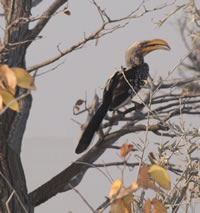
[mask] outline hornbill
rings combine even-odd
[[[135,42],[128,48],[125,55],[126,69],[122,68],[122,71],[116,71],[108,80],[104,89],[102,103],[94,115],[89,122],[87,126],[81,135],[78,145],[75,151],[77,154],[81,153],[86,150],[90,143],[93,137],[95,132],[98,130],[100,125],[108,110],[113,111],[111,110],[116,110],[124,106],[131,101],[132,97],[139,91],[144,84],[144,81],[147,80],[148,76],[149,69],[148,65],[144,61],[144,56],[153,51],[160,49],[169,50],[170,48],[167,42],[163,40],[159,39],[154,39],[152,40]]]

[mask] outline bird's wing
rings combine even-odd
[[[148,73],[149,69],[147,64],[145,63],[141,65],[140,65],[125,71],[122,73],[118,84],[113,92],[112,101],[112,103],[109,110],[118,109],[124,106],[129,103],[133,96],[140,90],[144,83],[144,80],[146,80],[148,76]]]
[[[120,76],[121,76],[119,72],[116,72],[109,81],[110,82],[106,85],[106,89],[104,91],[103,97],[103,101],[102,103],[92,118],[80,137],[78,145],[75,151],[77,154],[81,153],[86,150],[88,146],[89,146],[94,135],[97,130],[98,130],[101,123],[103,119],[109,108],[112,101],[113,90],[114,90],[116,86],[119,82]]]

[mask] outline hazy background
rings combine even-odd
[[[74,117],[72,111],[75,101],[80,98],[84,99],[87,93],[89,103],[92,99],[95,91],[101,96],[103,88],[108,77],[114,72],[116,68],[124,64],[124,54],[127,47],[135,41],[148,39],[159,38],[166,40],[171,45],[171,51],[157,51],[144,58],[150,67],[150,73],[155,78],[159,76],[165,77],[168,71],[172,70],[181,58],[185,56],[186,51],[180,38],[175,17],[171,18],[160,28],[156,28],[156,23],[168,13],[172,8],[166,10],[150,13],[138,19],[132,19],[128,26],[108,35],[100,40],[96,47],[94,42],[90,42],[82,49],[75,51],[61,59],[57,64],[63,62],[65,62],[55,70],[39,77],[36,80],[37,90],[33,93],[33,105],[23,141],[22,154],[23,163],[29,191],[33,190],[54,176],[65,168],[78,158],[74,151],[77,144],[80,133],[80,128],[78,124],[72,121],[72,118],[82,123],[86,115]],[[75,0],[69,2],[69,9],[72,15],[68,16],[62,13],[55,16],[41,34],[43,38],[34,42],[28,50],[27,59],[27,67],[37,64],[58,54],[57,45],[60,44],[60,49],[66,49],[84,38],[84,33],[88,35],[96,30],[101,24],[101,20],[96,9],[89,0]],[[77,188],[94,208],[101,204],[109,193],[110,185],[105,176],[95,169],[89,169],[81,183]],[[87,206],[75,192],[70,191],[58,195],[35,209],[35,213],[80,212],[90,212]],[[133,10],[139,5],[140,1],[125,0],[125,1],[108,0],[106,1],[100,1],[103,8],[107,8],[107,12],[114,18],[121,17]],[[114,158],[120,160],[119,152],[107,152],[98,162],[112,162]],[[48,0],[44,0],[41,4],[32,11],[33,16],[38,16],[52,1]],[[146,1],[146,8],[151,8],[159,6],[164,2],[171,2],[158,0],[150,1]],[[122,177],[119,169],[115,168],[107,168],[114,179]],[[128,139],[130,143],[132,139],[137,140],[138,135],[130,135],[118,140],[122,142]],[[55,65],[39,70],[40,73],[54,67]],[[132,172],[133,177],[125,177],[134,180],[134,172]]]

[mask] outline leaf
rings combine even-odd
[[[84,102],[84,100],[80,99],[78,99],[75,104],[75,106],[79,106],[83,104]]]
[[[78,99],[75,104],[73,108],[74,111],[79,112],[80,111],[80,107],[85,101],[81,99]]]
[[[0,65],[0,80],[1,78],[4,83],[5,83],[6,87],[13,89],[15,89],[17,82],[15,73],[9,68],[7,64],[2,64],[4,65]]]
[[[151,213],[151,201],[149,199],[145,201],[144,208],[144,213]]]
[[[111,204],[110,209],[110,213],[129,213],[133,212],[131,210],[131,202],[128,206],[123,200],[124,199],[120,199],[115,201]]]
[[[3,108],[3,98],[1,94],[0,96],[0,110],[4,109]]]
[[[115,199],[111,204],[110,209],[110,213],[131,213],[131,204],[133,196],[132,194],[125,195],[128,191],[128,188],[127,191],[123,184],[121,180],[119,179],[112,183],[110,192],[109,197],[111,199]],[[117,198],[120,197],[120,199]],[[125,196],[123,196],[124,194]]]
[[[34,81],[31,75],[26,71],[22,68],[14,67],[12,68],[11,68],[15,74],[16,76],[17,81],[17,85],[22,88],[25,88],[31,90],[35,90],[36,88],[34,84]]]
[[[133,195],[131,194],[128,195],[123,198],[124,203],[127,205],[131,204],[131,203],[133,199]]]
[[[8,91],[4,90],[1,90],[0,88],[0,95],[1,95],[3,99],[3,103],[7,105],[8,105],[9,108],[15,111],[19,111],[19,107],[18,103],[13,95],[11,95]],[[13,102],[12,103],[12,104],[9,103]]]
[[[148,180],[147,186],[149,187],[147,188],[154,190],[156,192],[160,192],[161,194],[161,191],[152,181]]]
[[[137,184],[141,187],[145,189],[151,189],[157,192],[160,192],[159,188],[149,179],[148,169],[146,165],[144,165],[144,166],[140,168],[138,177]]]
[[[118,192],[119,194],[120,189],[125,187],[124,186],[122,183],[121,179],[118,179],[112,183],[109,195],[110,200],[111,199],[115,196],[117,195]]]
[[[76,110],[78,112],[80,109],[80,107],[76,105],[74,106],[74,110]]]
[[[152,165],[148,171],[148,172],[150,175],[156,182],[157,183],[163,188],[167,190],[171,189],[170,188],[171,182],[170,183],[170,178],[167,172],[166,171],[166,170],[159,166],[154,164],[155,165]]]
[[[182,88],[181,93],[181,97],[188,96],[189,94],[189,90],[184,88]]]
[[[133,181],[130,187],[133,192],[135,192],[139,189],[139,185],[134,181]]]
[[[157,213],[167,213],[167,211],[163,203],[155,198],[151,201],[151,202],[154,207],[154,212]]]
[[[70,14],[71,16],[71,12],[68,10],[64,10],[64,13],[69,16]]]
[[[148,169],[146,165],[145,165],[139,169],[139,173],[137,183],[139,186],[145,189],[149,188],[148,187],[148,179],[149,181],[148,173]]]
[[[133,149],[133,145],[132,144],[128,144],[126,143],[122,145],[120,149],[120,153],[121,157],[124,157],[125,158],[128,153]]]
[[[0,89],[5,89],[5,87],[3,83],[3,80],[0,74]]]

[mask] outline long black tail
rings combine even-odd
[[[75,151],[78,155],[79,154],[86,150],[88,146],[89,146],[92,139],[96,131],[98,130],[101,123],[104,117],[108,110],[110,104],[103,102],[99,108],[96,112],[94,116],[93,116],[85,130],[83,132],[81,136],[77,147]]]
[[[95,133],[99,128],[100,125],[112,102],[113,90],[115,89],[119,82],[120,76],[121,78],[121,73],[117,71],[118,72],[115,72],[107,82],[106,86],[104,90],[103,97],[103,101],[101,105],[94,115],[90,121],[88,125],[84,131],[81,136],[77,147],[75,151],[78,155],[79,154],[86,150],[90,143]]]

